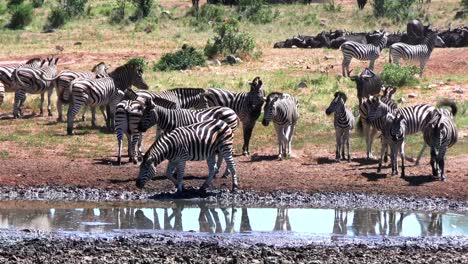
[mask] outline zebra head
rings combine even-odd
[[[118,67],[108,75],[116,81],[116,85],[119,89],[124,90],[132,86],[135,86],[140,89],[148,91],[149,87],[146,83],[143,78],[143,70],[142,66],[136,64],[130,63]]]
[[[387,86],[389,87],[384,87],[382,88],[383,92],[382,98],[387,98],[389,100],[393,100],[393,96],[397,90],[397,88],[392,86]]]
[[[270,121],[271,121],[276,114],[276,102],[277,102],[279,98],[281,98],[283,94],[277,92],[273,92],[268,95],[268,96],[266,100],[266,103],[264,107],[264,116],[262,122],[263,126],[268,126]]]
[[[369,122],[373,122],[378,119],[385,116],[389,111],[390,113],[389,108],[386,104],[382,102],[378,96],[374,97],[370,97],[368,101],[368,111],[366,121]]]
[[[142,132],[145,132],[151,127],[158,122],[158,115],[156,111],[156,104],[151,100],[147,100],[145,106],[141,120],[138,126],[138,130]]]
[[[250,104],[249,104],[252,108],[253,109],[261,109],[262,106],[265,100],[265,93],[262,87],[263,83],[260,77],[255,77],[252,82],[248,83],[251,87],[249,94],[249,100]]]
[[[329,115],[333,113],[340,107],[344,106],[347,100],[347,97],[345,93],[341,92],[337,92],[334,94],[334,98],[331,102],[329,106],[325,111],[326,115]]]
[[[393,141],[397,142],[404,141],[406,128],[406,120],[402,114],[398,113],[397,114],[396,116],[393,120],[392,125],[391,123],[390,134],[391,136]]]
[[[429,33],[426,37],[422,42],[424,44],[431,50],[433,50],[434,47],[446,47],[446,45],[442,38],[440,38],[438,32],[436,31],[432,31],[434,32]]]
[[[107,75],[108,73],[109,66],[104,63],[105,62],[101,62],[99,63],[93,67],[91,71],[98,76],[98,75],[101,76]]]
[[[140,165],[140,169],[139,174],[136,180],[136,187],[142,189],[149,180],[153,179],[156,175],[156,167],[154,163],[155,162],[155,158],[151,156],[149,150],[145,155],[143,159],[143,161]]]

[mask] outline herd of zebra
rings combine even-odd
[[[106,127],[117,134],[118,148],[118,164],[121,164],[123,136],[127,136],[129,161],[136,164],[140,163],[140,170],[136,185],[141,188],[156,175],[156,167],[165,160],[169,160],[166,172],[167,178],[173,182],[179,192],[183,190],[183,180],[186,161],[207,160],[209,175],[201,189],[207,188],[218,172],[224,159],[227,165],[223,178],[231,173],[233,190],[239,186],[233,154],[233,134],[240,120],[243,127],[244,142],[242,147],[243,155],[249,155],[249,143],[256,121],[260,116],[263,108],[265,113],[262,124],[266,126],[272,121],[278,136],[278,159],[291,155],[291,144],[295,126],[299,117],[298,100],[292,96],[285,93],[273,92],[266,97],[260,77],[254,78],[250,85],[250,91],[237,93],[217,88],[177,88],[160,92],[148,91],[149,87],[143,79],[143,67],[130,62],[115,69],[109,73],[105,63],[99,63],[89,72],[81,72],[69,70],[57,71],[58,58],[48,58],[44,60],[34,58],[23,64],[0,65],[0,84],[4,91],[15,93],[13,116],[18,119],[22,114],[21,109],[27,94],[41,94],[40,114],[43,115],[44,94],[48,94],[48,114],[52,117],[51,104],[51,95],[55,86],[57,97],[58,121],[63,123],[62,104],[69,104],[67,116],[67,135],[73,135],[73,123],[81,108],[92,107],[92,126],[96,125],[95,109],[99,107],[106,121]],[[143,156],[141,149],[142,134],[153,126],[157,127],[156,140]],[[134,91],[132,85],[141,90]]]

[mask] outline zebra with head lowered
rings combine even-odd
[[[373,98],[371,101],[370,107],[367,118],[368,122],[373,122],[379,119],[386,117],[387,113],[392,113],[395,117],[391,130],[391,136],[394,142],[398,145],[402,162],[402,168],[401,177],[405,177],[404,154],[404,139],[406,135],[414,134],[423,130],[426,126],[427,121],[426,120],[427,115],[435,109],[433,106],[426,104],[422,104],[399,108],[392,111],[392,109],[378,98]],[[426,145],[424,144],[416,160],[416,164],[419,164],[419,161],[425,149]],[[397,128],[394,124],[398,121],[400,125]],[[396,165],[397,167],[397,160],[395,160]],[[398,174],[397,169],[396,172]]]
[[[79,79],[72,81],[71,85],[72,95],[72,107],[69,108],[68,113],[67,135],[73,135],[73,124],[75,117],[83,105],[93,106],[99,106],[104,115],[104,107],[108,106],[109,116],[106,120],[106,125],[109,130],[113,130],[116,105],[120,102],[124,95],[124,91],[133,85],[141,89],[148,89],[148,86],[143,78],[143,69],[139,65],[128,63],[127,64],[120,66],[110,73],[109,76],[96,79]],[[95,126],[95,119],[92,119],[92,125]]]
[[[442,39],[439,37],[437,32],[430,33],[424,40],[422,44],[418,45],[411,45],[399,42],[395,43],[390,46],[389,57],[389,62],[399,65],[400,59],[409,60],[415,60],[419,61],[420,65],[420,75],[422,76],[425,67],[429,59],[437,41],[441,42],[443,47],[445,45]]]
[[[145,132],[146,130],[155,125],[161,130],[167,133],[177,128],[212,119],[217,120],[221,120],[227,124],[234,133],[238,125],[238,116],[233,110],[227,107],[212,107],[200,110],[180,109],[168,109],[152,103],[145,108],[139,127],[139,131]],[[218,162],[217,170],[219,170],[222,159],[221,152]],[[228,175],[228,168],[222,176],[225,177]]]
[[[342,76],[349,76],[350,71],[349,67],[352,57],[362,61],[370,60],[369,68],[372,70],[374,69],[375,60],[379,57],[381,52],[386,45],[387,41],[387,33],[383,32],[377,32],[378,36],[374,42],[370,44],[362,44],[357,42],[351,41],[347,41],[340,46],[340,48],[343,54],[342,69]]]
[[[12,81],[15,91],[15,98],[14,102],[13,115],[15,118],[19,118],[21,114],[21,107],[26,99],[26,93],[37,94],[41,94],[40,115],[43,115],[44,94],[47,92],[48,100],[48,104],[47,108],[49,116],[52,116],[51,105],[51,97],[54,86],[53,82],[43,80],[40,76],[46,76],[49,78],[54,77],[57,73],[57,63],[59,58],[53,58],[53,57],[43,61],[39,66],[35,66],[35,64],[30,64],[24,65],[15,69],[12,74]]]
[[[157,139],[145,154],[140,169],[136,184],[137,188],[143,188],[146,182],[156,176],[156,167],[165,160],[169,160],[166,172],[166,176],[175,184],[178,192],[183,192],[183,179],[185,172],[185,167],[186,161],[192,161],[207,160],[209,172],[208,178],[200,188],[203,190],[209,187],[214,177],[220,161],[216,162],[216,156],[221,153],[232,176],[232,190],[238,189],[238,183],[232,147],[233,141],[233,131],[224,121],[212,119],[206,121],[183,127],[179,127],[168,133],[163,134],[160,138]],[[177,173],[177,180],[173,176],[175,170]]]
[[[334,113],[334,125],[336,136],[336,147],[335,158],[338,162],[340,159],[340,152],[341,154],[341,159],[345,160],[345,146],[347,149],[347,159],[349,163],[351,161],[350,154],[350,132],[354,127],[354,117],[351,110],[347,109],[345,105],[347,98],[346,94],[342,92],[337,92],[334,94],[334,98],[331,102],[325,113],[328,115]]]
[[[458,134],[454,118],[456,115],[458,110],[456,105],[453,101],[445,100],[438,105],[439,107],[446,106],[450,107],[451,111],[441,108],[436,108],[426,116],[426,127],[423,131],[424,139],[425,143],[431,148],[431,163],[433,177],[439,177],[444,182],[446,179],[444,168],[445,168],[445,152],[458,141]]]
[[[265,100],[265,93],[262,87],[263,84],[260,77],[255,77],[253,81],[249,83],[251,87],[250,92],[245,92],[235,93],[225,90],[214,88],[208,89],[205,94],[209,106],[224,106],[233,109],[237,115],[238,115],[243,126],[243,131],[244,141],[242,149],[243,151],[243,155],[250,155],[249,148],[249,144],[253,129],[257,120],[261,114],[262,106]]]
[[[205,90],[201,88],[176,88],[159,92],[142,91],[142,93],[138,93],[139,96],[144,97],[149,97],[154,101],[155,98],[160,98],[172,102],[176,104],[176,108],[188,109],[192,108],[197,109],[202,109],[208,107],[207,101],[204,95],[205,94]]]
[[[59,73],[56,77],[50,79],[45,76],[41,76],[44,80],[48,81],[55,82],[56,92],[57,96],[57,100],[58,122],[63,122],[62,104],[68,104],[70,101],[72,92],[71,89],[71,82],[76,79],[80,78],[89,79],[93,79],[97,77],[102,77],[107,75],[108,66],[104,62],[100,62],[100,63],[94,66],[90,72],[86,71],[80,71],[64,70]],[[85,106],[84,112],[82,118],[83,121],[85,121],[85,115],[87,106]]]
[[[288,94],[284,93],[273,92],[268,95],[264,108],[264,117],[261,123],[265,126],[269,126],[270,121],[273,121],[278,140],[278,159],[280,160],[284,157],[291,157],[291,147],[295,126],[299,117],[299,109],[298,111],[299,104],[298,100],[294,97]]]

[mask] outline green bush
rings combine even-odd
[[[183,70],[191,68],[195,66],[205,66],[205,59],[204,55],[193,47],[184,44],[181,50],[171,53],[164,54],[158,62],[154,64],[154,70],[164,71],[179,70]]]
[[[88,0],[64,0],[62,5],[66,12],[70,17],[80,16],[85,14],[85,8],[87,1]]]
[[[32,0],[32,6],[35,8],[43,7],[41,6],[44,4],[44,0]]]
[[[231,20],[222,24],[215,28],[215,32],[217,35],[213,38],[213,43],[209,40],[206,45],[204,50],[206,57],[212,58],[218,55],[227,55],[231,54],[235,55],[240,56],[252,55],[252,53],[255,48],[255,43],[252,37],[245,33],[240,32],[238,26],[239,22],[236,20]]]
[[[399,87],[407,85],[412,85],[418,83],[417,79],[415,78],[415,74],[419,72],[418,68],[414,65],[410,66],[405,66],[401,67],[395,64],[386,64],[380,76],[383,82],[387,86],[394,86]]]
[[[323,5],[323,9],[328,12],[341,12],[342,8],[342,5],[340,4],[335,4],[334,0],[332,0],[327,3]]]
[[[8,9],[5,3],[0,2],[0,16],[4,14],[8,11]]]
[[[137,58],[133,58],[126,62],[128,63],[125,64],[131,64],[139,66],[142,70],[146,70],[147,66],[148,63],[147,63],[145,59],[140,57],[135,57]]]
[[[23,0],[9,0],[7,6],[10,9],[14,8],[14,7],[19,5],[23,3],[25,1]]]
[[[47,20],[48,21],[46,27],[44,28],[58,28],[62,26],[68,21],[69,17],[64,9],[60,7],[54,7],[49,14]]]
[[[411,9],[412,4],[417,0],[374,0],[373,5],[373,11],[375,17],[386,17],[394,21],[399,22],[407,19],[410,15]]]
[[[132,1],[136,8],[134,15],[130,18],[134,21],[136,21],[140,19],[145,18],[150,14],[151,9],[153,5],[153,0],[132,0]]]
[[[117,7],[113,8],[110,15],[110,23],[115,24],[121,23],[125,18],[126,0],[117,0]]]
[[[238,12],[244,17],[245,17],[250,21],[257,24],[264,24],[272,22],[279,14],[277,11],[275,12],[267,5],[264,0],[239,0]]]
[[[9,23],[8,27],[12,29],[22,29],[26,26],[30,24],[32,21],[33,13],[33,9],[32,5],[28,4],[18,4],[20,5],[13,6],[10,11],[12,15]]]
[[[226,16],[224,7],[220,5],[204,4],[200,9],[198,14],[198,18],[199,20],[203,20],[207,22],[209,21],[218,22],[222,22],[225,18]],[[192,11],[192,15],[196,15],[197,14]]]

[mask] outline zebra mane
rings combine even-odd
[[[266,106],[271,102],[278,99],[283,98],[284,94],[279,92],[271,92],[267,97],[265,106]]]
[[[24,63],[26,64],[33,64],[41,62],[41,59],[38,57],[34,57],[36,58],[29,59],[29,60]]]
[[[178,94],[182,93],[184,92],[189,93],[193,95],[194,94],[201,94],[205,92],[206,91],[202,88],[173,88],[166,91],[172,91]]]
[[[337,91],[334,95],[335,98],[339,97],[343,99],[344,103],[346,103],[347,99],[347,97],[345,93],[343,92],[338,91],[338,93]]]

